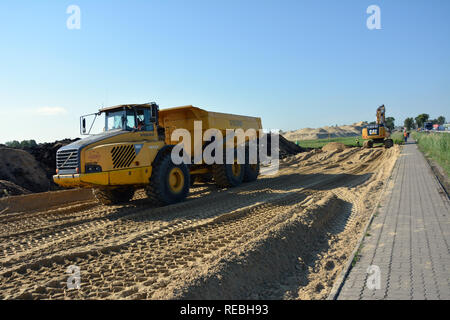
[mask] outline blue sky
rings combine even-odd
[[[285,130],[339,124],[348,124],[363,120],[374,121],[376,108],[383,103],[387,108],[387,115],[395,117],[399,125],[406,118],[426,111],[434,118],[442,115],[450,119],[450,0],[407,0],[277,1],[250,0],[126,1],[74,0],[70,1],[40,0],[20,1],[2,0],[0,4],[0,35],[2,42],[0,53],[0,113],[3,124],[0,128],[0,143],[11,140],[35,139],[40,142],[78,136],[79,115],[96,111],[100,106],[156,101],[162,108],[190,104],[214,111],[260,116],[265,127]],[[66,28],[67,8],[72,3],[81,8],[81,30],[70,30]],[[373,3],[381,8],[381,30],[368,30],[366,8]]]

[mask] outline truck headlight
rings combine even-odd
[[[85,172],[87,173],[91,173],[102,172],[102,167],[100,165],[96,165],[90,164],[85,166]]]

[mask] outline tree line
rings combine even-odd
[[[430,116],[431,115],[423,113],[425,114],[421,114],[414,118],[411,117],[404,120],[404,127],[408,129],[406,130],[411,130],[417,128],[422,128],[425,122],[432,122],[433,124],[437,124],[442,125],[446,123],[446,118],[443,116],[439,116],[438,118],[430,120]],[[395,118],[393,117],[386,117],[385,122],[385,127],[389,129],[391,132],[395,127]],[[376,121],[371,121],[373,122],[369,122],[369,124],[376,124]]]
[[[9,141],[5,143],[5,145],[11,148],[23,149],[37,146],[37,144],[35,140],[24,140],[20,142],[16,140],[12,140],[14,141]]]
[[[431,119],[430,118],[429,114],[423,113],[414,118],[410,117],[405,119],[404,123],[404,127],[408,130],[411,130],[417,128],[421,128],[423,127],[425,122],[430,122],[434,124],[442,125],[446,123],[446,118],[443,116],[439,116],[438,118],[429,120]]]

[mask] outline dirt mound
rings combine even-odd
[[[295,155],[302,152],[306,151],[307,150],[303,148],[294,143],[294,142],[290,141],[284,137],[280,134],[279,135],[279,159],[283,159],[289,156]],[[270,136],[268,136],[267,143],[267,149],[270,156],[271,145],[271,141]]]
[[[21,187],[9,181],[4,180],[0,180],[0,198],[2,197],[18,195],[28,194],[31,192]]]
[[[365,122],[357,122],[352,125],[334,126],[326,126],[322,128],[313,129],[311,128],[307,128],[291,131],[285,133],[285,137],[289,140],[293,141],[300,140],[311,140],[327,138],[344,137],[358,136],[361,135],[363,127],[368,124]]]
[[[0,180],[6,180],[28,190],[35,192],[50,191],[50,183],[45,172],[33,156],[27,152],[23,150],[8,148],[0,148]]]
[[[56,151],[63,146],[80,139],[64,139],[66,140],[56,141],[52,143],[42,143],[36,146],[22,149],[12,148],[0,144],[0,180],[4,180],[0,186],[0,193],[5,194],[14,195],[25,194],[30,192],[43,192],[51,190],[58,190],[59,188],[53,181],[52,177],[56,169]]]
[[[322,147],[322,150],[326,152],[341,151],[345,150],[347,148],[343,143],[335,142],[331,142]]]
[[[306,150],[302,148],[296,144],[291,141],[287,140],[286,138],[281,135],[279,135],[279,144],[280,158],[285,158],[286,156],[293,155],[300,153],[305,151]]]
[[[28,148],[23,149],[30,153],[39,163],[41,167],[45,170],[47,177],[53,185],[52,177],[55,173],[56,169],[56,153],[58,149],[66,145],[78,140],[80,139],[63,139],[65,140],[56,141],[52,143],[41,143],[34,147]]]

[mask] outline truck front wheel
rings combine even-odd
[[[122,187],[124,188],[106,189],[93,189],[93,193],[95,197],[101,204],[106,205],[110,205],[122,203],[130,201],[134,195],[135,189],[130,187]]]
[[[153,170],[149,185],[146,187],[146,191],[148,198],[158,205],[167,205],[183,201],[187,196],[189,192],[190,182],[190,175],[187,166],[184,164],[176,165],[172,162],[170,153],[168,153],[153,165]]]

